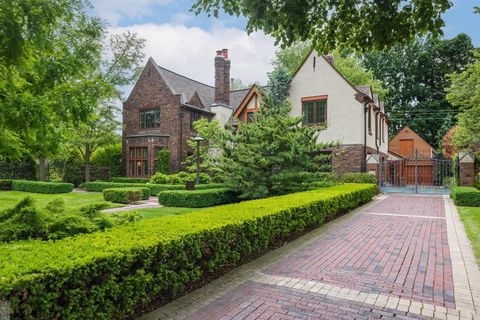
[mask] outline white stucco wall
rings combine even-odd
[[[218,105],[214,105],[216,106],[211,106],[211,111],[216,114],[215,115],[213,119],[219,121],[222,127],[224,127],[232,116],[233,110],[224,106]]]
[[[363,104],[355,99],[355,96],[358,92],[320,55],[315,52],[312,52],[291,82],[289,93],[289,99],[292,105],[292,109],[291,114],[297,116],[302,114],[302,97],[310,97],[315,96],[328,95],[327,106],[327,127],[319,132],[318,142],[339,142],[342,144],[364,144],[364,108]],[[372,136],[367,134],[367,146],[376,149],[375,142],[375,129],[374,112],[372,112]],[[380,152],[387,153],[388,148],[388,127],[386,124],[385,129],[385,140],[379,147]]]

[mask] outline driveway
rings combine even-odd
[[[198,320],[281,319],[475,319],[475,310],[480,318],[480,273],[455,207],[447,196],[406,195],[381,195],[369,204],[324,226],[289,244],[238,268],[206,286],[146,315],[141,319],[194,319]]]

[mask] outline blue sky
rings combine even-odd
[[[272,39],[260,32],[248,36],[244,31],[246,19],[242,17],[232,17],[224,14],[218,19],[203,14],[196,16],[189,10],[193,1],[187,0],[93,0],[93,14],[102,18],[108,22],[112,33],[124,32],[128,30],[136,32],[148,41],[145,50],[147,57],[153,57],[158,64],[201,81],[212,84],[213,80],[213,57],[216,49],[229,48],[232,61],[232,76],[240,79],[245,83],[256,81],[266,82],[266,73],[272,69],[271,62],[274,55],[275,49]],[[466,33],[472,38],[475,45],[480,47],[480,16],[473,13],[473,6],[480,6],[480,0],[453,0],[454,6],[443,16],[446,24],[444,28],[445,38],[451,38],[462,32]]]

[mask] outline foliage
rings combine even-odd
[[[161,173],[157,173],[150,178],[150,183],[157,184],[184,184],[188,181],[196,181],[196,173],[191,173],[181,172],[176,174],[169,174],[169,175]],[[207,184],[211,183],[212,179],[208,174],[201,172],[199,176],[201,184]]]
[[[88,205],[82,208],[77,212],[65,213],[65,204],[62,198],[56,198],[47,204],[44,210],[40,210],[34,206],[34,200],[30,197],[25,197],[15,207],[0,211],[0,241],[10,242],[17,240],[35,239],[44,240],[56,240],[84,233],[90,233],[137,220],[135,213],[110,215],[101,213],[100,210],[105,208],[105,204]]]
[[[165,217],[124,225],[91,235],[82,235],[53,242],[32,241],[20,243],[0,245],[0,299],[9,300],[14,318],[56,318],[109,319],[132,314],[135,308],[157,299],[168,300],[184,292],[195,283],[200,283],[225,270],[229,270],[246,259],[262,252],[270,246],[297,235],[307,228],[320,225],[370,200],[377,193],[374,185],[342,185],[315,191],[304,192],[278,197],[251,201],[199,210],[186,215]]]
[[[28,179],[33,180],[36,176],[36,163],[32,158],[28,157],[24,157],[19,159],[6,158],[0,159],[0,179]]]
[[[316,173],[312,183],[309,184],[309,189],[315,189],[334,186],[334,185],[338,184],[338,180],[335,173],[333,172],[320,172]]]
[[[148,178],[141,178],[123,177],[115,177],[110,179],[112,181],[110,182],[123,183],[148,183],[150,179]]]
[[[204,12],[218,17],[219,11],[223,9],[227,14],[247,17],[246,29],[249,33],[260,30],[273,37],[279,45],[288,46],[297,41],[310,40],[316,48],[323,52],[328,52],[338,48],[349,48],[359,51],[366,51],[374,49],[382,50],[399,43],[403,44],[411,41],[418,35],[424,35],[436,37],[443,34],[441,29],[444,25],[442,14],[453,5],[449,0],[433,0],[385,1],[351,0],[353,1],[333,0],[281,0],[273,2],[260,0],[234,0],[228,1],[206,0],[197,0],[191,9],[197,14]]]
[[[241,123],[236,133],[225,132],[222,157],[220,161],[220,166],[223,170],[227,187],[236,192],[240,193],[240,198],[259,198],[293,192],[305,189],[307,184],[314,181],[315,173],[323,171],[329,171],[330,166],[326,164],[322,165],[331,157],[322,152],[325,148],[331,146],[316,142],[318,133],[316,128],[301,125],[302,117],[289,117],[290,106],[286,101],[279,105],[271,105],[267,96],[263,99],[263,103],[257,115],[257,122]]]
[[[150,197],[150,188],[128,187],[130,188],[109,188],[103,190],[103,194],[105,201],[110,201],[116,203],[125,203],[125,204],[138,202],[143,199],[145,200]]]
[[[275,68],[272,72],[268,74],[268,91],[269,100],[273,106],[279,106],[287,99],[291,78],[291,77],[285,67],[280,66]]]
[[[13,179],[0,179],[0,191],[3,190],[12,190]]]
[[[346,183],[369,183],[376,184],[377,182],[375,175],[369,174],[371,173],[367,173],[349,172],[351,173],[346,173],[340,178],[341,182]]]
[[[91,161],[92,166],[97,167],[108,167],[110,172],[110,177],[118,177],[122,175],[122,146],[120,142],[115,144],[101,147],[96,151],[92,154]]]
[[[206,173],[215,179],[219,176],[221,177],[223,173],[221,169],[218,165],[218,156],[217,152],[220,148],[222,135],[224,131],[218,120],[209,121],[207,118],[202,118],[194,122],[194,129],[197,134],[206,140],[200,144],[200,171]],[[187,143],[190,149],[195,150],[193,154],[187,157],[183,164],[186,166],[188,172],[192,173],[196,173],[196,148],[197,142],[190,139]]]
[[[38,181],[18,180],[13,180],[12,186],[12,190],[19,191],[29,192],[34,193],[55,194],[62,193],[68,193],[72,191],[74,187],[74,185],[70,183],[58,183]]]
[[[452,190],[451,197],[454,201],[455,205],[460,206],[476,207],[480,207],[480,190],[473,187],[454,187]]]
[[[187,207],[192,208],[209,207],[217,205],[237,202],[239,200],[237,194],[226,188],[220,188],[218,189],[194,190],[183,190],[163,191],[158,194],[159,203],[168,207]]]
[[[389,135],[393,136],[404,127],[408,126],[434,147],[438,147],[441,142],[440,137],[454,124],[448,116],[453,116],[458,112],[458,108],[451,105],[446,99],[445,88],[450,87],[450,80],[447,74],[464,70],[465,66],[472,61],[472,53],[473,45],[471,40],[466,34],[460,34],[454,38],[447,40],[429,40],[419,39],[411,44],[404,46],[397,46],[386,52],[378,52],[365,54],[362,58],[365,67],[373,72],[374,77],[383,83],[388,92],[384,99],[389,119]]]
[[[463,223],[466,232],[469,239],[475,255],[476,256],[477,264],[480,264],[480,207],[459,207],[458,209],[460,217]]]
[[[443,157],[447,159],[451,159],[455,156],[454,155],[458,153],[458,149],[455,147],[452,140],[455,133],[457,129],[457,125],[448,130],[447,132],[444,136],[442,140],[442,147]]]
[[[157,172],[168,174],[170,173],[170,157],[171,157],[170,153],[170,149],[164,148],[157,152]]]
[[[456,73],[450,75],[451,85],[447,90],[447,100],[453,105],[464,112],[458,114],[458,126],[453,137],[453,142],[458,149],[469,149],[476,152],[480,152],[480,86],[480,50],[474,51],[475,61],[467,66],[464,71]]]

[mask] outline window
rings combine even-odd
[[[372,134],[371,118],[371,108],[369,105],[368,110],[368,131],[371,136]]]
[[[382,117],[382,134],[381,132],[382,137],[382,141],[385,142],[385,118]]]
[[[131,147],[130,149],[128,162],[129,164],[129,176],[149,176],[149,168],[148,164],[149,160],[148,161],[149,156],[148,147]]]
[[[144,111],[140,111],[140,125],[141,129],[158,128],[160,125],[160,110],[148,110]]]
[[[255,114],[252,110],[251,112],[247,112],[247,122],[254,122],[255,120]]]
[[[193,123],[201,118],[201,114],[199,112],[191,111],[190,114],[190,129],[194,129]]]
[[[304,125],[323,125],[327,123],[327,100],[319,100],[315,101],[303,101],[303,113],[304,117],[303,122]]]

